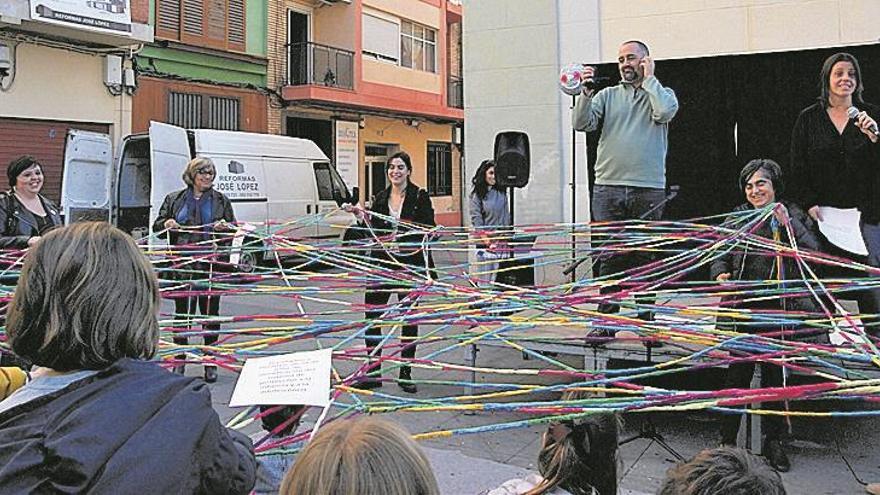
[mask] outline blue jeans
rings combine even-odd
[[[666,196],[665,189],[625,186],[600,185],[596,184],[593,189],[591,205],[591,217],[593,222],[633,220],[658,221],[662,216]],[[604,251],[600,256],[598,271],[599,276],[603,277],[637,267],[654,261],[655,257],[653,253],[639,252],[624,253],[612,255]],[[617,244],[623,240],[620,236],[622,229],[617,229],[607,232],[610,236],[607,242],[612,245]],[[604,287],[601,293],[609,293],[618,290],[613,287]]]

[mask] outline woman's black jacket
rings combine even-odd
[[[38,225],[35,215],[18,201],[10,190],[0,194],[0,228],[3,228],[3,233],[0,237],[0,249],[23,249],[28,247],[28,240],[35,235],[32,230]],[[38,195],[52,224],[56,227],[61,225],[60,209],[50,200],[42,195]]]

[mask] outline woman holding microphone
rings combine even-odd
[[[880,268],[880,178],[880,148],[877,130],[877,120],[880,116],[879,108],[862,100],[863,84],[859,63],[852,54],[838,53],[826,58],[820,74],[820,94],[817,102],[802,111],[794,126],[791,144],[791,162],[792,176],[800,178],[794,195],[815,221],[823,221],[819,206],[824,206],[844,209],[857,208],[861,211],[861,233],[868,251],[866,263]],[[856,294],[861,315],[872,315],[869,321],[862,317],[863,323],[876,322],[876,315],[880,310],[880,289],[867,289]],[[851,258],[853,254],[845,252],[827,243],[825,249],[832,253]],[[876,335],[879,330],[868,324],[867,329]],[[865,277],[864,272],[854,276]]]

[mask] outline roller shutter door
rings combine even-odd
[[[61,183],[65,137],[69,129],[77,129],[105,133],[109,133],[111,125],[103,124],[21,119],[0,118],[0,170],[5,171],[10,161],[22,155],[32,155],[43,165],[45,177],[43,194],[57,203],[60,199]],[[8,182],[5,175],[0,175],[0,190],[8,190]]]

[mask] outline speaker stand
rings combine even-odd
[[[576,248],[576,230],[575,225],[576,221],[577,197],[576,191],[577,187],[576,177],[577,163],[577,149],[576,142],[577,132],[573,125],[572,127],[571,134],[572,145],[571,156],[572,165],[571,170],[571,253],[570,266],[574,265],[577,261]],[[577,275],[576,270],[571,270],[571,283],[575,284]],[[572,95],[571,111],[573,114],[576,104],[576,96]]]
[[[514,217],[514,192],[515,188],[512,186],[507,186],[507,189],[509,197],[508,205],[509,207],[509,215],[510,225],[512,228],[515,224]]]

